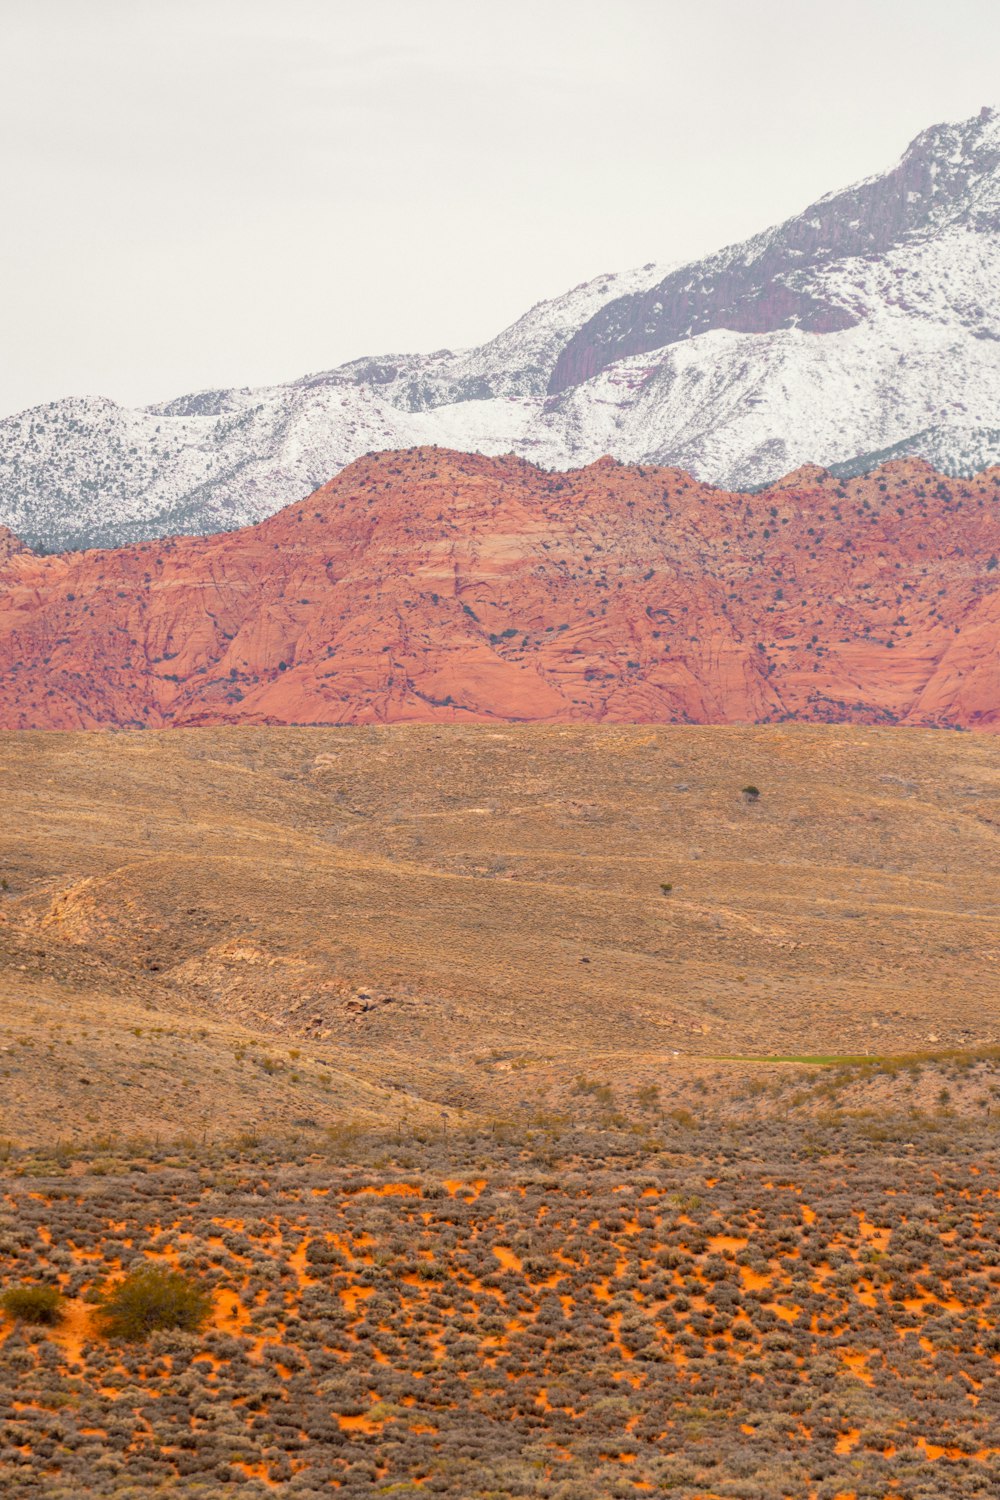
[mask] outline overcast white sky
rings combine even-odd
[[[491,336],[533,304],[601,271],[705,253],[799,210],[818,195],[887,166],[924,126],[1000,102],[1000,5],[994,0],[428,0],[0,0],[0,414],[75,393],[142,403],[213,385],[272,383],[368,353],[468,345]]]

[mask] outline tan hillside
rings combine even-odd
[[[725,1075],[721,1057],[880,1052],[988,1045],[1000,1038],[1000,769],[991,737],[839,727],[710,728],[397,726],[390,728],[228,730],[132,735],[7,735],[0,740],[5,813],[0,836],[0,981],[4,992],[1,1133],[22,1140],[127,1129],[212,1133],[262,1122],[275,1128],[336,1118],[438,1120],[442,1109],[482,1116],[565,1102],[579,1074],[636,1086],[651,1078],[668,1090],[685,1069]]]

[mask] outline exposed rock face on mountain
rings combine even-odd
[[[968,481],[944,479],[920,461],[890,463],[870,478],[840,481],[819,468],[804,468],[760,493],[734,494],[707,488],[678,470],[624,467],[609,459],[570,474],[549,474],[513,457],[497,459],[427,449],[366,457],[312,495],[253,528],[228,534],[49,557],[11,551],[0,565],[0,728],[19,728],[480,719],[726,722],[805,720],[1000,729],[1000,468]]]
[[[985,109],[977,121],[933,127],[916,138],[894,170],[822,199],[786,223],[701,261],[675,270],[655,286],[624,294],[602,308],[572,336],[559,355],[548,389],[554,394],[585,381],[620,359],[660,349],[715,329],[760,335],[788,328],[820,334],[849,330],[871,316],[874,309],[856,296],[865,278],[862,262],[881,263],[904,247],[960,232],[992,238],[1000,231],[1000,130],[995,114]],[[995,308],[981,309],[985,337],[998,337]],[[908,289],[902,286],[900,300],[904,306]]]
[[[231,528],[264,518],[366,452],[433,443],[489,454],[514,452],[546,467],[569,468],[609,453],[623,461],[680,465],[708,482],[740,489],[762,485],[808,461],[863,470],[888,452],[915,454],[959,475],[1000,457],[994,439],[1000,402],[1000,115],[987,109],[972,120],[925,130],[891,171],[823,199],[781,225],[693,264],[602,276],[532,310],[498,337],[473,350],[370,357],[278,387],[196,393],[148,409],[130,410],[99,398],[61,401],[0,421],[0,519],[29,541],[47,548],[116,544],[156,536]]]

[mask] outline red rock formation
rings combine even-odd
[[[469,719],[739,722],[787,719],[1000,728],[1000,468],[968,481],[943,479],[920,461],[889,464],[870,478],[842,482],[808,467],[757,495],[712,490],[676,470],[627,467],[606,459],[576,473],[545,473],[520,460],[421,449],[366,457],[304,501],[245,531],[54,557],[0,549],[0,726],[45,728]]]

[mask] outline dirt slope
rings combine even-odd
[[[427,1107],[502,1114],[566,1098],[579,1074],[633,1089],[652,1080],[667,1094],[675,1070],[699,1058],[970,1047],[1000,1042],[999,769],[991,737],[795,725],[760,728],[589,726],[408,726],[0,736],[5,816],[0,822],[1,1137],[82,1133],[137,1121],[160,1131],[341,1118],[418,1118]],[[750,781],[761,789],[755,806],[740,795]]]
[[[941,478],[920,461],[893,462],[866,479],[842,481],[808,468],[757,494],[728,494],[696,483],[679,471],[600,463],[568,475],[546,473],[521,461],[419,449],[364,458],[306,500],[245,531],[43,558],[0,543],[0,727],[21,728],[454,720],[772,722],[787,719],[1000,728],[1000,469],[967,481]]]

